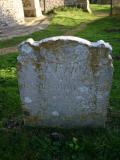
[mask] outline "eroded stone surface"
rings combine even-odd
[[[92,126],[104,126],[106,119],[107,110],[109,94],[111,86],[113,69],[112,68],[112,61],[111,54],[112,50],[111,46],[103,41],[92,43],[86,40],[75,37],[67,36],[62,36],[58,37],[54,37],[35,42],[31,38],[27,41],[20,44],[19,47],[20,54],[18,57],[18,76],[20,92],[22,103],[24,108],[29,114],[25,121],[31,124],[36,124],[42,126],[67,127]]]

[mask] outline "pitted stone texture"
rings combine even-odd
[[[26,122],[30,124],[36,124],[41,126],[64,127],[70,128],[74,127],[85,126],[104,126],[106,119],[107,109],[110,89],[111,87],[113,70],[112,67],[112,61],[111,54],[112,50],[111,46],[103,41],[99,41],[94,43],[88,41],[80,38],[69,36],[61,36],[59,37],[54,37],[35,42],[31,38],[27,41],[20,44],[19,47],[20,54],[18,57],[18,76],[20,92],[22,103],[25,110],[29,111],[29,115],[26,119]]]
[[[59,7],[64,6],[64,0],[47,0],[43,1],[45,0],[40,0],[40,2],[41,8],[43,12],[48,12],[54,9],[55,8]]]
[[[24,13],[23,9],[22,0],[0,0],[0,26],[12,26],[18,24],[23,24],[24,22]]]

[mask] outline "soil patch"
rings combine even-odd
[[[13,46],[15,47],[11,47],[0,49],[0,55],[5,55],[9,53],[13,53],[18,52],[17,47],[18,46]]]

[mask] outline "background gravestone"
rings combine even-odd
[[[20,54],[18,57],[18,77],[20,92],[22,103],[24,109],[27,114],[26,119],[26,123],[31,124],[43,126],[65,127],[92,126],[104,126],[106,120],[109,95],[110,90],[112,81],[112,75],[113,71],[112,66],[112,59],[110,55],[112,51],[111,46],[103,41],[99,41],[94,43],[88,41],[80,38],[69,36],[62,36],[58,37],[54,37],[35,42],[31,38],[27,41],[20,44],[19,47]]]
[[[115,15],[120,15],[120,0],[112,0],[112,14]]]
[[[40,1],[38,0],[22,0],[23,4],[25,17],[39,17],[43,14],[42,13],[40,5]]]

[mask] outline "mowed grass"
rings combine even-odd
[[[56,159],[67,160],[120,160],[120,119],[114,118],[110,124],[112,128],[102,129],[88,129],[68,130],[64,130],[33,128],[26,127],[22,129],[4,130],[0,130],[0,159],[3,160],[45,160],[52,160]],[[39,40],[47,37],[61,35],[72,35],[80,37],[87,39],[91,41],[96,41],[102,39],[112,44],[113,48],[113,56],[115,60],[113,61],[114,67],[114,72],[112,88],[110,96],[110,108],[114,111],[120,111],[120,62],[119,58],[120,54],[120,17],[112,17],[108,16],[109,10],[110,5],[92,5],[91,7],[94,13],[90,14],[86,13],[79,9],[75,8],[67,8],[59,9],[55,10],[52,18],[50,24],[47,29],[37,32],[27,36],[16,37],[11,40],[1,41],[0,44],[0,48],[8,47],[13,46],[18,44],[22,41],[32,37],[35,40]],[[0,56],[0,122],[6,122],[6,120],[21,116],[22,112],[19,93],[18,86],[16,71],[17,57],[18,53],[10,53],[12,54],[4,55]],[[64,135],[64,140],[61,142],[52,142],[50,137],[50,133],[58,131]]]

